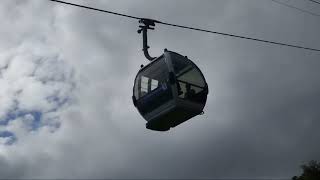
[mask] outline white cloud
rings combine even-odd
[[[9,137],[0,137],[0,148],[2,145],[2,148],[6,148],[4,147],[3,146],[9,145],[7,144],[11,141],[13,141],[13,137],[11,136]]]
[[[52,32],[51,28],[51,22],[47,21],[51,13],[40,13],[40,11],[49,12],[40,8],[45,8],[43,1],[31,1],[27,3],[14,6],[15,1],[5,1],[7,6],[1,5],[1,10],[12,5],[18,13],[11,17],[12,13],[0,13],[0,19],[7,24],[0,33],[5,37],[5,43],[0,44],[0,121],[6,125],[1,125],[1,132],[10,132],[14,136],[1,137],[0,157],[7,169],[3,169],[1,177],[18,177],[26,174],[30,166],[36,167],[36,164],[49,157],[54,157],[54,145],[46,148],[44,142],[52,140],[54,144],[54,134],[59,128],[62,120],[61,115],[72,103],[72,92],[75,88],[74,75],[72,66],[59,56],[61,52],[54,44],[50,44],[49,40],[55,38],[47,36]],[[45,163],[38,167],[45,167]],[[8,144],[11,140],[14,144]],[[16,172],[16,167],[19,172]]]

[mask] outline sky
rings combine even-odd
[[[166,132],[156,132],[145,129],[145,121],[134,107],[131,97],[134,78],[141,64],[147,65],[148,61],[143,57],[141,35],[137,34],[139,21],[63,5],[44,0],[2,0],[0,6],[0,152],[0,178],[197,178],[289,178],[300,173],[300,165],[313,159],[320,160],[320,120],[320,70],[320,53],[316,52],[262,43],[158,25],[149,35],[150,56],[160,56],[165,48],[187,56],[195,62],[202,71],[209,86],[209,93],[204,115],[196,117]],[[309,47],[320,48],[320,28],[319,17],[298,11],[268,0],[261,1],[245,0],[166,0],[162,1],[150,0],[89,0],[67,0],[70,2],[145,18],[151,18],[166,22]],[[320,6],[304,0],[280,1],[320,14]]]

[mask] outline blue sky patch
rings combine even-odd
[[[0,125],[5,126],[11,121],[16,119],[20,117],[25,117],[23,116],[29,115],[33,116],[33,120],[31,124],[32,131],[33,130],[39,129],[42,115],[42,112],[38,111],[22,111],[17,110],[9,112],[5,118],[6,119],[0,120]]]
[[[0,131],[0,138],[9,138],[9,139],[6,143],[5,145],[12,145],[15,141],[16,143],[17,139],[15,135],[11,132],[7,131]]]

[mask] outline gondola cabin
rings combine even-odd
[[[137,109],[147,122],[146,124],[146,128],[158,131],[166,131],[184,122],[197,115],[201,114],[206,103],[208,91],[208,86],[202,73],[198,67],[190,60],[186,57],[174,52],[165,50],[164,54],[150,62],[149,64],[141,68],[136,76],[133,91],[133,102]]]

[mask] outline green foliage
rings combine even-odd
[[[303,171],[302,175],[298,177],[296,176],[293,177],[292,180],[320,180],[320,162],[318,162],[314,160],[313,160],[308,163],[309,164],[303,165],[301,167]]]

